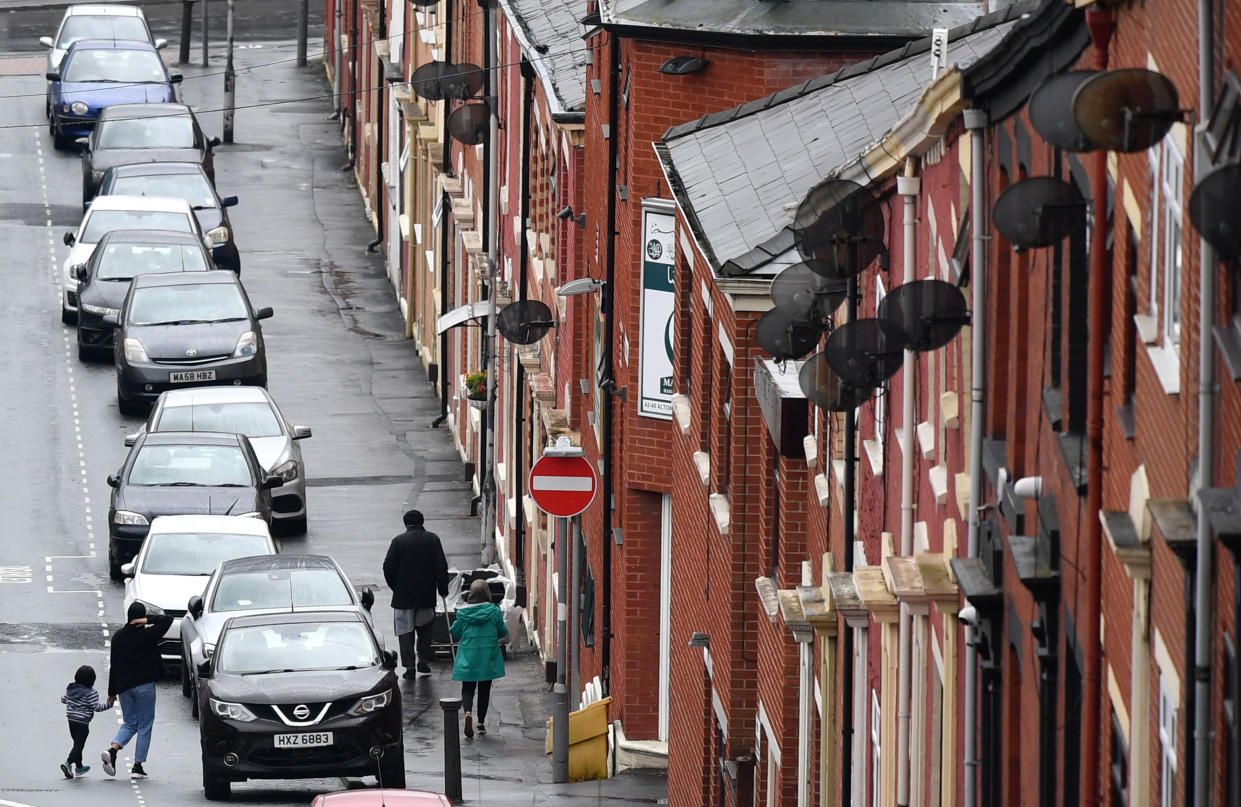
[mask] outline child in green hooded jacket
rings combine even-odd
[[[478,696],[478,714],[477,729],[479,734],[486,734],[485,720],[489,703],[492,680],[505,676],[504,662],[499,643],[508,633],[501,611],[492,601],[489,586],[485,580],[475,580],[471,585],[465,605],[457,609],[450,630],[452,637],[459,642],[453,668],[453,680],[462,681],[462,701],[464,709],[464,734],[468,739],[474,736],[473,706],[475,691]]]

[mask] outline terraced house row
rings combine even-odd
[[[600,495],[562,539],[581,560],[570,582],[571,699],[607,696],[614,766],[666,766],[672,805],[1241,805],[1240,666],[1236,661],[1241,533],[1241,271],[1236,178],[1241,175],[1241,5],[1220,0],[887,3],[846,0],[327,0],[325,61],[354,168],[412,340],[443,403],[443,421],[477,485],[482,551],[525,583],[527,632],[549,662],[556,657],[556,526],[532,502],[528,471],[550,440],[568,436],[600,474]]]

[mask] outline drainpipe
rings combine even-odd
[[[1085,595],[1078,624],[1084,659],[1082,703],[1082,803],[1086,806],[1099,804],[1101,669],[1100,606],[1101,588],[1101,521],[1103,455],[1104,350],[1108,326],[1105,298],[1110,268],[1106,243],[1107,151],[1098,149],[1093,155],[1090,169],[1095,221],[1091,236],[1088,290],[1089,324],[1087,379],[1087,497],[1085,511]],[[1102,71],[1107,67],[1109,42],[1116,26],[1112,10],[1095,8],[1085,13],[1093,44],[1092,68]]]
[[[612,565],[613,493],[613,393],[614,386],[613,337],[614,289],[616,272],[617,186],[620,57],[618,35],[614,31],[609,33],[608,191],[607,214],[607,250],[605,284],[602,290],[602,304],[605,309],[604,354],[606,365],[606,379],[613,382],[612,388],[600,391],[604,394],[602,418],[604,472],[603,477],[603,532],[602,536],[601,679],[604,697],[610,694]]]
[[[843,512],[843,539],[845,554],[845,572],[854,571],[855,517],[856,434],[856,408],[850,408],[845,411],[845,424]],[[842,716],[846,721],[842,731],[842,763],[852,768],[856,768],[853,764],[855,716],[853,712],[858,705],[854,699],[855,682],[854,677],[853,643],[854,629],[848,628],[845,635],[844,652],[845,669],[842,679],[845,683],[843,698],[845,702]],[[855,322],[858,316],[857,305],[858,292],[856,276],[850,273],[846,286],[846,321]],[[860,772],[853,769],[850,775],[842,778],[842,805],[849,805],[852,797],[852,778]],[[850,240],[849,251],[849,267],[856,264],[856,244]],[[860,796],[865,794],[864,784],[860,789]]]
[[[1199,504],[1197,523],[1195,652],[1194,657],[1195,704],[1192,728],[1195,748],[1194,769],[1194,805],[1203,806],[1209,803],[1211,733],[1210,729],[1212,638],[1213,545],[1206,517]],[[1200,491],[1213,485],[1214,365],[1212,329],[1215,307],[1215,257],[1213,249],[1205,238],[1200,237],[1199,294],[1198,484]],[[1198,35],[1199,121],[1207,121],[1214,100],[1214,32],[1212,0],[1198,0]],[[1194,149],[1196,178],[1200,180],[1210,168],[1200,134]]]
[[[914,492],[913,488],[915,415],[914,390],[916,379],[915,352],[906,348],[903,358],[902,387],[902,420],[901,519],[900,554],[906,558],[913,554],[912,540],[914,513]],[[899,628],[899,688],[898,692],[897,805],[908,805],[910,798],[910,706],[912,682],[911,657],[911,615],[906,605],[902,603]],[[916,200],[920,189],[920,179],[914,175],[914,162],[911,158],[906,161],[905,175],[897,177],[897,192],[903,199],[903,249],[904,283],[915,281]]]
[[[967,556],[973,558],[979,555],[979,510],[981,505],[983,480],[982,455],[985,390],[985,239],[985,128],[988,122],[987,111],[982,109],[966,109],[963,114],[965,127],[970,131],[971,155],[971,229],[972,233],[971,264],[972,319],[971,330],[971,431],[970,440]],[[976,645],[976,627],[967,626],[965,648],[964,749],[963,772],[963,804],[967,807],[977,807],[977,756],[978,663]]]
[[[444,189],[441,194],[440,207],[441,252],[440,257],[440,315],[448,312],[450,303],[449,294],[449,272],[450,268],[448,226],[450,218],[451,202],[448,192]],[[437,427],[446,422],[449,414],[449,336],[446,330],[440,334],[438,357],[441,413],[432,423],[432,427]],[[451,139],[448,133],[448,122],[451,110],[448,100],[441,100],[440,104],[442,112],[440,137],[442,144],[442,159],[441,174],[445,177],[453,177]],[[453,15],[451,9],[447,9],[444,15],[445,35],[444,51],[446,61],[451,61],[453,40]]]
[[[495,6],[488,0],[478,0],[484,10],[484,93],[490,106],[488,139],[483,156],[484,170],[482,247],[488,261],[488,309],[487,332],[485,344],[488,394],[483,426],[484,436],[478,469],[483,478],[479,488],[484,502],[481,542],[481,562],[487,566],[495,561],[496,503],[497,498],[494,469],[495,417],[498,384],[497,371],[497,284],[499,276],[497,214],[498,183],[495,175],[497,162],[499,102],[495,69],[497,64]]]
[[[342,0],[334,0],[334,26],[333,31],[334,35],[333,52],[333,106],[335,113],[334,118],[340,118],[342,102],[341,55],[343,42],[342,21]],[[188,56],[182,60],[183,63],[188,61]],[[189,53],[186,49],[182,53]]]
[[[528,224],[530,212],[530,175],[531,125],[534,94],[535,72],[530,62],[523,58],[520,67],[523,84],[521,175],[520,186],[519,278],[518,291],[521,300],[527,298],[529,261]],[[519,360],[515,365],[515,424],[513,439],[515,458],[515,494],[518,507],[518,517],[516,521],[513,563],[517,584],[525,582],[524,565],[525,516],[523,503],[526,484],[525,447],[526,376],[524,366]]]

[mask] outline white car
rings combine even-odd
[[[257,457],[267,474],[280,477],[284,483],[272,492],[272,518],[300,533],[305,530],[307,516],[305,471],[299,441],[312,435],[310,427],[289,425],[266,389],[256,386],[216,386],[170,390],[163,392],[139,432],[125,437],[125,445],[131,445],[142,431],[203,431],[240,433],[248,437]]]
[[[205,239],[192,208],[183,198],[116,195],[101,197],[91,202],[76,232],[66,232],[62,241],[71,248],[63,264],[62,323],[73,324],[77,320],[78,290],[77,267],[87,264],[100,238],[112,230],[159,230],[191,233],[197,236],[208,250],[212,247]]]
[[[39,42],[49,48],[46,72],[57,72],[61,62],[70,45],[79,40],[92,39],[139,41],[150,42],[157,50],[167,46],[167,39],[153,39],[143,12],[138,6],[115,4],[82,4],[67,6],[55,37],[47,36],[40,37]],[[45,111],[50,118],[50,88]]]
[[[161,653],[166,661],[177,662],[181,657],[181,621],[190,598],[201,595],[212,572],[224,561],[242,557],[274,555],[278,553],[264,520],[249,517],[209,515],[180,515],[155,517],[137,557],[122,566],[122,573],[127,577],[124,604],[125,613],[134,601],[142,601],[149,610],[158,609],[174,618],[161,643]]]

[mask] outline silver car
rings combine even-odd
[[[355,611],[371,621],[370,611],[375,596],[368,586],[356,591],[337,561],[328,556],[283,554],[232,559],[222,562],[207,581],[201,596],[191,597],[187,603],[187,612],[181,620],[182,694],[191,699],[191,715],[198,717],[197,672],[200,664],[212,656],[225,623],[233,617],[255,614],[334,610]]]
[[[268,474],[280,477],[284,483],[273,491],[272,520],[289,527],[295,532],[304,532],[307,518],[305,471],[299,441],[312,435],[310,427],[289,425],[267,391],[259,386],[216,386],[172,390],[161,393],[141,431],[125,438],[129,446],[142,431],[202,431],[240,433],[249,438],[260,463]]]

